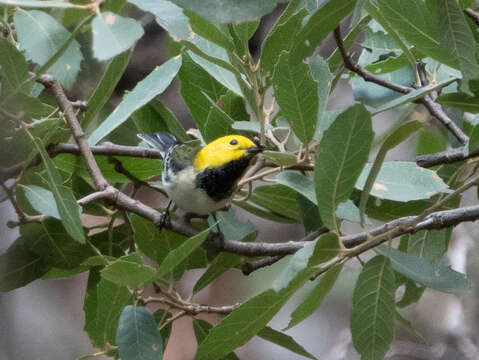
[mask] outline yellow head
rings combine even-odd
[[[229,135],[218,138],[205,146],[199,151],[194,160],[194,167],[196,171],[202,171],[207,168],[219,167],[231,161],[239,159],[245,156],[252,156],[255,154],[264,150],[263,145],[258,145],[246,137],[239,135]]]

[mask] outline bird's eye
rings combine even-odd
[[[234,139],[230,141],[230,145],[237,145],[237,143],[238,143],[236,139]]]

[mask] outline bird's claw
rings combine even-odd
[[[161,232],[162,229],[166,226],[170,224],[170,215],[169,210],[166,210],[161,213],[161,215],[160,220],[157,226],[159,231]]]

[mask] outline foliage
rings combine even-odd
[[[250,53],[249,42],[259,26],[260,17],[271,12],[280,1],[96,0],[83,5],[76,1],[0,0],[0,120],[4,124],[1,138],[0,201],[11,201],[19,218],[8,226],[20,226],[19,237],[0,257],[0,291],[12,291],[40,278],[89,271],[84,307],[85,330],[94,345],[112,357],[124,359],[161,359],[168,344],[172,322],[181,316],[208,313],[227,315],[216,326],[195,317],[192,324],[198,344],[197,359],[238,359],[234,351],[256,336],[310,359],[320,358],[284,332],[312,316],[333,287],[346,263],[365,251],[375,256],[361,267],[352,298],[351,323],[352,342],[362,359],[383,359],[393,341],[395,319],[403,319],[398,310],[419,300],[425,288],[460,295],[470,290],[470,280],[443,264],[454,224],[479,219],[477,206],[459,210],[461,193],[478,184],[477,168],[462,161],[479,153],[479,120],[464,113],[479,113],[479,61],[477,24],[464,13],[466,1],[378,0],[327,0],[318,7],[305,0],[290,0],[265,37],[257,57]],[[216,220],[197,219],[191,224],[177,220],[178,212],[161,232],[157,227],[160,212],[132,198],[141,186],[161,196],[156,177],[162,174],[158,152],[146,149],[134,132],[170,131],[183,141],[197,140],[206,143],[228,133],[258,136],[268,149],[258,158],[255,172],[240,181],[231,211],[218,213]],[[288,256],[289,261],[270,287],[239,304],[222,306],[201,305],[179,297],[172,284],[190,269],[207,269],[190,292],[195,294],[230,269],[241,269],[246,274]],[[144,35],[145,22],[133,18],[141,8],[169,34],[171,56],[147,75],[111,110],[108,103],[128,64],[136,43]],[[266,220],[304,225],[307,237],[286,243],[262,244],[254,241],[261,229],[236,217],[235,206]],[[450,145],[461,150],[454,165],[446,154],[439,167],[424,169],[404,153],[403,161],[385,161],[387,152],[407,140],[417,142],[418,156],[442,151],[448,130]],[[158,98],[172,83],[181,84],[181,93],[198,129],[186,132],[178,119]],[[87,108],[69,101],[64,92],[84,82],[82,68],[86,57],[102,72],[88,96]],[[292,313],[286,330],[274,330],[267,324],[306,282],[324,274]],[[352,87],[357,104],[339,110],[327,106],[341,77]],[[385,134],[374,133],[375,114],[390,110],[396,124]],[[333,29],[337,47],[327,59],[315,54],[316,48]],[[428,127],[413,117],[419,103],[439,120]],[[364,38],[358,63],[349,56],[347,48],[363,33]],[[105,225],[100,231],[90,232],[85,215],[102,216]],[[356,222],[365,232],[345,236],[342,223]],[[343,41],[338,25],[351,15],[353,19]],[[172,310],[150,313],[150,303],[167,305]],[[161,296],[144,298],[143,290],[153,286]],[[371,220],[392,221],[387,227],[370,228]],[[404,296],[397,300],[397,289],[405,285]],[[453,108],[458,116],[450,116],[445,107]],[[127,195],[129,182],[135,190],[132,196]],[[214,237],[218,227],[225,239]],[[405,233],[402,245],[394,240]]]

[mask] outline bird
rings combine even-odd
[[[163,160],[162,182],[164,189],[168,195],[170,200],[162,216],[159,226],[160,230],[169,220],[169,209],[172,202],[179,208],[189,213],[200,215],[212,215],[216,219],[215,212],[229,206],[238,182],[252,163],[256,155],[264,151],[265,147],[256,137],[253,141],[243,135],[228,135],[217,138],[204,146],[181,142],[176,136],[167,132],[158,132],[150,134],[137,134],[138,137],[154,148],[158,149]]]

